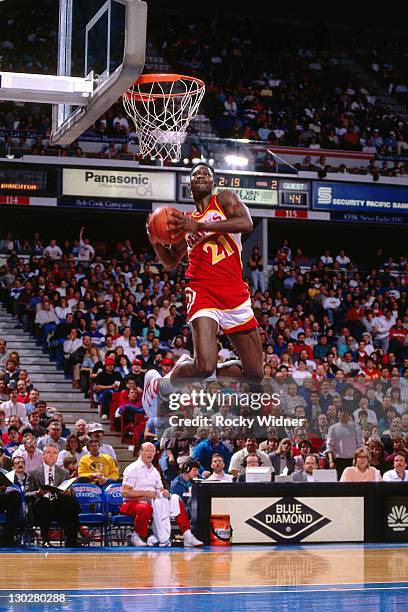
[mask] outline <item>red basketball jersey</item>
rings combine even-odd
[[[242,248],[241,241],[241,234],[232,234],[200,230],[194,234],[190,233],[186,237],[189,264],[185,275],[195,286],[198,282],[203,288],[207,287],[223,296],[223,303],[225,308],[232,308],[240,304],[249,297],[247,284],[243,281],[241,255]],[[211,199],[206,209],[201,213],[195,210],[191,215],[196,221],[209,222],[221,221],[227,218],[215,194]]]

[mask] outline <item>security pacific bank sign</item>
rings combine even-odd
[[[151,172],[127,170],[110,170],[90,168],[63,168],[63,196],[77,196],[97,198],[104,198],[156,200],[172,201],[176,200],[176,177],[174,172]]]
[[[212,498],[212,514],[229,514],[233,533],[233,543],[268,543],[275,542],[280,544],[306,542],[328,542],[353,541],[358,542],[364,540],[364,497],[288,497],[274,499],[262,498]]]
[[[361,213],[391,213],[401,215],[408,215],[408,188],[400,186],[382,185],[374,185],[363,183],[338,183],[313,181],[313,208],[317,210],[354,212]]]

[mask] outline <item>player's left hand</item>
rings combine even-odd
[[[174,210],[168,218],[168,225],[170,230],[178,233],[183,231],[186,232],[193,233],[199,230],[200,226],[199,223],[189,216],[184,215],[181,211]]]
[[[163,497],[168,498],[170,497],[170,494],[168,490],[164,489],[161,492]]]

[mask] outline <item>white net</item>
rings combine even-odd
[[[140,153],[143,157],[147,156],[174,161],[178,161],[181,156],[181,147],[186,137],[186,129],[190,122],[195,116],[205,92],[205,85],[201,80],[190,77],[175,75],[165,75],[144,75],[136,83],[123,94],[123,103],[125,110],[134,123],[139,140]],[[159,80],[154,80],[156,76]]]

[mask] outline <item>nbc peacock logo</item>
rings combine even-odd
[[[388,521],[388,525],[393,531],[398,532],[405,531],[408,527],[408,512],[406,507],[402,505],[398,506],[394,506],[392,507],[387,519]]]

